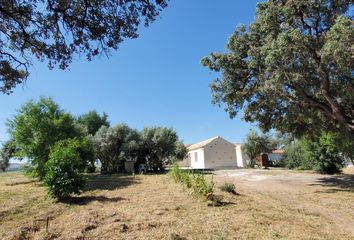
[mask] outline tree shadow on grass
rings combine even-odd
[[[5,186],[9,186],[24,185],[34,183],[38,183],[38,180],[33,179],[33,180],[24,181],[14,182],[9,183],[5,183]]]
[[[86,205],[90,203],[90,202],[97,201],[101,203],[118,202],[126,199],[119,197],[114,197],[110,198],[103,196],[76,196],[74,197],[70,197],[62,200],[61,202],[66,204],[81,205]]]
[[[353,192],[354,194],[354,175],[344,174],[342,175],[337,175],[326,177],[322,177],[317,180],[316,183],[309,185],[316,186],[332,187],[331,189],[327,189],[316,192],[326,193],[347,192]]]
[[[137,184],[139,183],[139,179],[130,175],[117,174],[105,175],[94,174],[90,175],[87,175],[87,183],[85,189],[84,187],[84,191],[103,190],[113,190],[127,187],[133,184]]]

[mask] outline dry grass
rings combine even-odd
[[[236,183],[237,190],[241,195],[217,192],[223,195],[227,204],[221,207],[209,207],[203,202],[189,193],[182,187],[174,182],[168,175],[123,176],[114,175],[110,176],[102,176],[96,175],[90,176],[88,188],[83,194],[75,198],[69,203],[58,203],[46,198],[45,190],[38,182],[33,182],[18,173],[0,174],[0,239],[176,239],[332,239],[353,239],[354,234],[347,227],[354,218],[354,208],[353,204],[354,194],[351,186],[338,188],[333,186],[309,185],[291,193],[284,191],[261,191],[251,188],[246,184]],[[217,185],[221,185],[223,180],[216,177]],[[46,233],[46,221],[49,217],[49,227]]]

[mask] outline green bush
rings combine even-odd
[[[336,145],[335,140],[335,135],[328,133],[323,133],[320,138],[318,143],[315,146],[313,153],[313,170],[319,173],[324,174],[332,174],[339,173],[344,165],[344,161]]]
[[[213,183],[207,183],[207,181],[206,181],[203,173],[198,173],[200,174],[193,174],[192,176],[191,185],[193,189],[194,192],[203,197],[207,197],[209,194],[213,194]]]
[[[311,140],[305,137],[301,138],[301,139],[297,140],[288,146],[285,151],[284,158],[283,162],[284,160],[285,167],[292,169],[307,170],[313,170],[314,163],[314,159],[313,152],[316,144],[317,144],[315,140]]]
[[[86,146],[85,142],[75,139],[66,139],[68,140],[63,140],[56,143],[50,152],[49,159],[45,165],[46,169],[46,174],[44,178],[44,183],[48,188],[48,194],[53,197],[59,199],[59,200],[67,197],[74,193],[79,194],[85,184],[85,177],[81,174],[85,168],[87,162],[82,157],[82,153],[85,152],[85,148]]]
[[[203,173],[193,173],[189,170],[181,170],[177,164],[175,164],[171,170],[171,172],[170,172],[172,176],[176,182],[180,183],[187,188],[192,188],[193,192],[194,192],[200,196],[205,197],[205,199],[208,195],[213,194],[213,189],[214,185],[213,182],[209,183],[206,181]]]
[[[339,173],[344,165],[344,160],[337,142],[338,137],[335,134],[323,132],[318,139],[313,139],[303,138],[294,142],[287,147],[284,157],[285,166],[289,168],[296,168],[300,170],[313,170],[319,173],[324,174],[330,174]]]
[[[181,174],[181,179],[180,179],[182,184],[186,187],[189,188],[191,188],[192,185],[191,180],[192,182],[191,176],[192,176],[190,172],[188,171],[182,171]]]
[[[309,165],[307,164],[310,160],[309,153],[310,153],[307,140],[303,138],[303,139],[298,140],[288,146],[285,151],[284,158],[284,163],[285,167],[292,169],[303,167],[301,168],[306,169],[307,168],[303,165]]]
[[[170,173],[173,178],[176,182],[180,182],[181,180],[181,170],[178,165],[177,163],[174,163],[170,171]]]
[[[236,194],[236,188],[234,184],[232,183],[224,183],[224,184],[220,186],[220,190],[224,192],[228,192],[231,193]]]

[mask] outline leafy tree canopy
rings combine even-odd
[[[9,162],[11,158],[12,158],[15,151],[15,148],[12,142],[10,141],[6,141],[2,146],[0,150],[0,168],[4,173],[9,166]]]
[[[170,163],[173,158],[179,157],[186,154],[181,142],[178,139],[177,133],[173,129],[164,127],[148,127],[143,129],[141,133],[141,151],[143,155],[146,160],[148,165],[156,171],[159,170],[161,171],[166,165]]]
[[[16,151],[14,152],[14,156],[20,158],[28,158],[34,168],[34,175],[42,179],[45,174],[45,164],[48,160],[50,149],[57,141],[70,138],[81,137],[83,134],[76,128],[74,118],[58,106],[51,98],[41,97],[37,102],[32,100],[23,105],[13,119],[9,120],[7,124],[12,144],[16,147]]]
[[[249,156],[252,161],[254,161],[257,156],[262,153],[266,153],[270,152],[276,148],[278,143],[277,141],[273,139],[267,134],[259,134],[254,130],[252,130],[247,134],[246,138],[244,146],[243,144],[243,149],[248,156]]]
[[[95,151],[96,157],[100,160],[101,164],[101,172],[104,173],[111,172],[115,172],[124,165],[124,160],[133,157],[136,153],[138,147],[139,135],[137,131],[128,127],[126,124],[120,124],[110,128],[106,126],[102,126],[95,135],[91,137],[91,141]]]
[[[38,0],[34,1],[22,0],[17,1],[11,0],[3,0],[0,5],[0,92],[9,94],[16,85],[22,83],[29,74],[28,69],[31,64],[33,57],[41,61],[48,60],[50,69],[57,66],[61,69],[67,68],[75,54],[84,54],[89,61],[97,55],[108,54],[111,49],[118,49],[119,44],[126,38],[138,38],[138,27],[142,21],[147,27],[159,14],[161,10],[167,6],[168,0],[100,0],[70,1]]]
[[[82,125],[83,125],[88,134],[95,135],[95,133],[99,130],[101,126],[105,126],[109,127],[110,125],[109,121],[108,120],[108,115],[105,113],[101,114],[103,115],[101,116],[96,112],[98,111],[92,110],[94,111],[89,111],[89,112],[78,117],[77,122]]]
[[[307,169],[316,171],[316,172],[324,174],[330,174],[339,173],[344,165],[345,157],[339,150],[337,142],[340,136],[330,133],[323,132],[315,139],[310,139],[306,137],[296,140],[287,146],[284,157],[283,162],[285,167],[292,168]]]
[[[226,53],[212,53],[207,57],[202,59],[202,64],[216,72],[220,72],[221,76],[211,83],[214,104],[226,104],[226,110],[233,118],[240,110],[244,109],[244,119],[251,122],[259,122],[261,129],[266,131],[274,128],[282,132],[289,132],[297,135],[312,134],[318,135],[322,131],[346,131],[349,135],[354,136],[354,29],[353,0],[336,1],[332,0],[315,1],[301,0],[269,0],[258,4],[254,22],[248,27],[240,25],[228,40]]]

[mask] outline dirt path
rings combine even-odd
[[[341,229],[352,234],[354,239],[354,174],[332,175],[321,175],[308,172],[300,172],[288,170],[272,170],[250,169],[243,169],[241,170],[221,170],[215,172],[216,176],[215,179],[219,182],[232,182],[239,187],[240,191],[249,194],[257,194],[267,202],[276,202],[280,205],[294,207],[300,211],[323,216],[334,223]]]

